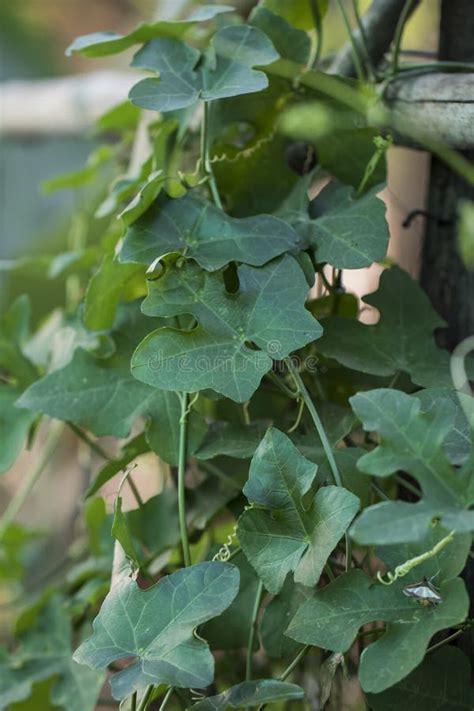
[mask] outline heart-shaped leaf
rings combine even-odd
[[[166,261],[163,275],[150,283],[148,296],[143,305],[143,311],[149,315],[172,316],[191,313],[199,322],[194,329],[186,331],[169,328],[161,328],[148,335],[137,348],[132,359],[132,372],[139,380],[159,388],[174,390],[195,391],[210,388],[238,402],[244,402],[251,397],[263,376],[272,366],[272,358],[280,359],[320,336],[321,328],[304,307],[307,286],[303,273],[295,260],[287,254],[259,269],[243,265],[238,268],[239,290],[232,294],[226,290],[221,273],[205,273],[190,259],[184,263],[171,259]]]
[[[244,553],[269,591],[275,594],[280,591],[289,572],[294,571],[294,580],[308,586],[314,586],[318,581],[328,557],[343,535],[359,508],[359,499],[342,487],[328,486],[320,488],[308,505],[302,499],[309,491],[316,475],[316,466],[301,455],[288,437],[272,427],[268,431],[252,459],[248,481],[243,491],[254,507],[244,512],[238,521],[238,537]]]
[[[183,688],[208,686],[213,681],[214,661],[206,642],[194,635],[195,628],[220,613],[228,607],[238,592],[239,572],[233,565],[217,562],[206,562],[183,569],[163,578],[151,588],[142,591],[132,579],[124,578],[111,589],[95,619],[93,635],[76,650],[74,659],[93,668],[105,668],[114,661],[132,656],[137,658],[130,666],[112,677],[111,685],[114,698],[122,699],[137,690],[143,691],[147,685],[163,683]]]
[[[146,44],[134,57],[132,66],[147,69],[159,73],[159,79],[151,78],[142,80],[131,89],[129,97],[134,104],[143,108],[164,112],[193,106],[200,99],[210,101],[260,91],[268,86],[268,80],[264,72],[253,69],[254,66],[265,66],[277,60],[279,56],[268,37],[257,28],[247,25],[232,25],[223,28],[216,33],[211,41],[210,53],[200,62],[201,56],[199,51],[174,39],[165,38],[154,40]]]
[[[159,198],[150,210],[127,230],[120,255],[121,262],[136,262],[150,264],[158,257],[169,252],[183,251],[188,256],[193,258],[207,271],[217,270],[233,261],[260,266],[286,251],[297,250],[299,246],[299,237],[293,229],[277,218],[267,215],[239,219],[231,217],[195,193],[188,192],[183,198],[171,199],[165,196]]]
[[[448,353],[436,347],[432,332],[445,324],[433,309],[421,287],[404,271],[395,266],[383,272],[377,292],[364,297],[364,302],[377,308],[380,313],[380,321],[375,325],[364,325],[359,321],[338,317],[327,318],[324,322],[324,335],[317,347],[321,353],[336,360],[346,367],[375,375],[389,376],[399,372],[406,372],[416,384],[426,387],[451,386]],[[352,346],[347,348],[347,342]]]

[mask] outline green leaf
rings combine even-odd
[[[306,0],[294,0],[290,3],[285,0],[264,0],[261,3],[262,6],[281,16],[290,24],[301,29],[306,30],[314,29],[315,21],[311,8],[311,4]],[[322,18],[326,12],[328,5],[328,0],[316,0]]]
[[[271,11],[264,6],[258,5],[252,12],[250,16],[250,23],[265,33],[272,42],[276,50],[282,59],[287,59],[303,65],[307,63],[310,56],[311,48],[311,41],[307,33],[294,27],[282,16]]]
[[[373,140],[381,133],[377,130],[372,128],[356,128],[331,131],[315,142],[315,146],[319,164],[333,176],[342,182],[358,189],[362,182],[368,164],[376,150]],[[367,183],[366,190],[385,183],[387,179],[387,169],[385,155],[379,162]]]
[[[67,56],[78,53],[88,57],[100,57],[121,52],[136,44],[141,44],[159,37],[182,37],[195,23],[209,20],[222,13],[232,11],[234,7],[227,5],[204,5],[191,14],[186,20],[160,21],[153,23],[141,23],[137,28],[127,35],[122,35],[118,33],[109,31],[93,33],[76,38],[66,51]]]
[[[203,628],[199,630],[199,634],[208,640],[212,650],[233,650],[247,647],[250,628],[252,623],[253,606],[259,585],[259,581],[253,569],[242,554],[233,559],[233,564],[239,569],[240,579],[239,592],[230,606],[219,616],[206,623]]]
[[[386,206],[376,195],[383,187],[379,185],[357,198],[352,188],[333,181],[310,203],[308,196],[311,180],[311,174],[298,182],[293,191],[277,212],[278,216],[285,220],[297,231],[304,243],[312,247],[318,262],[326,262],[337,268],[355,269],[369,266],[372,262],[381,260],[386,256],[389,234],[385,216]]]
[[[454,405],[446,400],[443,408],[431,408],[425,412],[418,398],[410,396],[400,391],[385,389],[379,389],[355,395],[350,401],[354,411],[367,431],[378,431],[381,437],[380,445],[359,459],[358,465],[361,471],[376,476],[388,476],[399,470],[405,471],[417,479],[428,501],[448,504],[463,503],[465,498],[465,477],[451,466],[442,448],[443,443],[452,426],[455,410]]]
[[[268,423],[254,422],[248,425],[241,425],[229,422],[220,421],[211,424],[201,445],[194,455],[199,459],[204,460],[213,459],[214,457],[223,455],[239,459],[251,458],[266,432]]]
[[[42,185],[43,191],[48,194],[63,189],[77,189],[97,179],[101,168],[114,157],[115,153],[112,147],[108,145],[102,145],[95,149],[89,156],[85,165],[82,169],[58,176],[43,182]]]
[[[34,554],[35,548],[38,548],[38,542],[44,534],[40,531],[27,528],[18,523],[13,522],[5,530],[0,541],[0,580],[8,580],[17,581],[22,578],[25,570],[25,562],[30,559]]]
[[[239,291],[231,294],[226,290],[221,273],[204,273],[193,261],[167,260],[162,277],[149,283],[149,297],[143,302],[143,311],[149,315],[173,316],[186,313],[194,316],[200,322],[194,329],[185,331],[165,327],[152,332],[139,345],[132,358],[132,371],[136,378],[153,386],[169,390],[197,391],[210,388],[238,402],[244,402],[251,397],[263,376],[272,367],[272,358],[282,359],[292,351],[319,337],[321,327],[304,308],[307,285],[302,271],[291,256],[286,255],[260,268],[242,266],[238,267]]]
[[[142,80],[131,89],[129,96],[132,103],[146,109],[164,112],[185,108],[194,105],[199,99],[210,101],[260,91],[268,86],[268,80],[264,72],[253,69],[255,65],[264,66],[276,61],[279,56],[268,37],[255,27],[244,25],[230,25],[219,30],[211,40],[210,53],[199,63],[201,56],[199,51],[174,39],[165,38],[154,40],[146,44],[135,56],[131,66],[147,69],[159,73],[159,79],[151,78]]]
[[[445,324],[435,312],[422,289],[407,273],[394,266],[382,273],[378,291],[363,298],[364,302],[377,308],[380,313],[380,321],[375,325],[364,325],[358,321],[333,317],[325,319],[323,337],[318,345],[319,351],[326,356],[333,358],[346,367],[379,376],[390,376],[400,371],[408,373],[413,382],[424,387],[450,387],[449,355],[446,351],[436,348],[432,332]]]
[[[0,434],[2,445],[0,452],[0,472],[6,472],[11,468],[23,448],[30,429],[36,418],[36,413],[18,408],[15,404],[22,392],[21,389],[2,384],[0,387]]]
[[[94,634],[75,651],[74,659],[93,668],[104,668],[114,661],[132,656],[137,659],[124,670],[114,675],[111,682],[114,698],[123,699],[136,690],[144,690],[147,685],[164,683],[181,688],[204,688],[212,682],[214,662],[206,642],[194,636],[194,628],[220,613],[228,607],[238,592],[239,578],[238,570],[234,566],[218,562],[205,562],[179,571],[163,578],[151,588],[142,591],[132,579],[122,579],[109,592],[94,623]]]
[[[474,693],[470,683],[470,667],[468,658],[458,649],[452,646],[447,646],[432,654],[428,655],[419,666],[404,679],[394,686],[380,694],[369,694],[367,698],[370,708],[374,711],[397,711],[401,708],[407,711],[471,711],[474,705]]]
[[[177,466],[179,457],[179,434],[181,411],[180,402],[175,392],[165,391],[157,391],[147,408],[146,412],[150,419],[146,431],[146,439],[151,449],[159,455],[164,461],[173,466]],[[205,420],[197,411],[192,408],[187,417],[187,456],[192,456],[201,443],[206,433],[207,427]]]
[[[288,637],[284,633],[289,623],[303,603],[313,595],[313,590],[303,585],[296,584],[288,576],[280,593],[272,599],[265,609],[261,621],[259,631],[263,647],[270,658],[294,658],[303,646]]]
[[[112,254],[107,254],[104,258],[99,268],[89,282],[85,298],[84,313],[84,322],[87,328],[93,331],[108,329],[112,327],[115,321],[118,306],[131,282],[138,278],[143,278],[143,266],[134,264],[120,264]]]
[[[120,455],[117,459],[107,462],[98,472],[94,480],[85,492],[85,498],[89,498],[98,491],[106,483],[117,474],[125,469],[129,463],[142,454],[150,450],[143,434],[138,436],[127,442],[121,451]]]
[[[463,567],[470,540],[470,536],[458,536],[436,556],[414,569],[404,578],[399,579],[389,586],[385,586],[374,580],[360,570],[352,570],[342,575],[317,593],[298,610],[285,633],[300,642],[317,646],[334,651],[345,652],[350,648],[361,626],[374,620],[389,622],[382,637],[365,649],[361,658],[359,676],[363,690],[376,693],[390,687],[411,672],[422,660],[431,637],[437,632],[463,622],[468,611],[468,598],[463,581],[455,577]],[[423,608],[413,599],[403,595],[403,586],[419,581],[424,575],[428,577],[436,576],[436,584],[443,601],[435,607]],[[422,542],[408,546],[398,546],[380,553],[390,568],[430,549],[445,534],[439,530],[431,532]]]
[[[300,700],[304,698],[304,692],[302,688],[294,684],[279,681],[272,679],[259,679],[259,680],[243,682],[232,687],[218,695],[209,697],[189,707],[196,711],[224,711],[228,708],[240,708],[258,706],[275,702],[291,700]]]
[[[0,661],[0,710],[10,709],[12,703],[22,701],[30,697],[34,683],[54,677],[56,681],[51,685],[50,698],[51,705],[71,711],[93,711],[96,707],[97,698],[105,677],[103,673],[86,669],[72,660],[70,621],[59,598],[52,598],[32,628],[22,636],[20,649],[6,661]]]
[[[241,515],[238,525],[238,538],[246,557],[256,570],[268,590],[275,594],[280,591],[289,572],[294,571],[294,580],[310,587],[317,584],[328,557],[343,535],[359,508],[359,499],[342,487],[329,486],[323,487],[312,497],[310,504],[302,499],[310,490],[316,474],[316,467],[302,456],[286,435],[272,428],[267,433],[252,459],[248,481],[243,492],[254,506]]]
[[[127,558],[131,562],[135,569],[139,568],[138,556],[133,542],[130,530],[128,526],[127,520],[122,510],[122,497],[118,495],[115,501],[114,516],[111,531],[112,536],[119,542]]]
[[[121,261],[149,264],[164,254],[181,250],[208,271],[216,270],[234,261],[260,266],[286,251],[297,250],[299,246],[299,237],[293,229],[277,218],[267,215],[238,219],[230,216],[196,194],[189,192],[183,197],[176,199],[160,198],[150,210],[127,230],[120,255]]]

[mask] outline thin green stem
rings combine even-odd
[[[342,479],[330,444],[322,422],[312,399],[297,369],[292,362],[290,357],[286,361],[288,368],[294,379],[296,385],[300,393],[313,420],[314,424],[319,436],[335,481],[338,486],[343,486]]]
[[[132,694],[131,698],[130,711],[136,711],[137,709],[137,693],[136,691]]]
[[[368,47],[367,37],[365,28],[360,15],[359,8],[357,0],[352,0],[353,9],[358,29],[360,34],[361,42],[365,57],[365,61],[369,78],[374,82],[376,78],[376,73],[372,61]]]
[[[293,399],[298,399],[298,391],[294,391],[285,384],[273,371],[269,371],[266,375],[270,379],[277,385],[277,387],[289,397]]]
[[[9,504],[0,520],[0,541],[2,540],[7,530],[26,501],[32,490],[44,471],[52,456],[60,440],[64,427],[64,423],[60,422],[53,422],[50,427],[48,434],[44,443],[43,450],[38,460],[37,464],[23,480]]]
[[[184,563],[185,567],[191,565],[191,558],[187,528],[185,498],[185,475],[186,453],[186,440],[187,434],[186,430],[188,410],[187,404],[188,400],[187,393],[179,393],[181,405],[181,414],[179,424],[179,445],[178,468],[178,497],[179,521]]]
[[[422,496],[422,492],[414,485],[401,476],[395,473],[394,477],[397,482],[406,489],[419,498]]]
[[[312,418],[316,429],[319,436],[335,482],[337,486],[343,487],[342,478],[337,465],[332,449],[322,422],[312,399],[297,369],[292,362],[290,358],[285,358],[286,364],[293,377],[298,390],[301,395]],[[350,570],[352,557],[352,545],[350,537],[346,532],[345,536],[346,554],[346,570]]]
[[[263,593],[263,585],[261,581],[259,582],[256,593],[252,614],[247,647],[246,666],[246,675],[245,680],[249,682],[252,678],[252,671],[253,649],[256,632],[257,620]]]
[[[344,5],[341,0],[337,0],[340,11],[342,15],[343,19],[350,41],[352,50],[354,65],[358,79],[364,81],[365,75],[360,56],[360,51],[358,46],[355,40],[347,13]]]
[[[137,503],[140,508],[143,507],[144,503],[142,498],[134,481],[130,473],[127,478],[127,481],[130,488],[134,496]]]
[[[315,50],[310,62],[310,66],[315,67],[319,64],[321,56],[323,44],[323,25],[321,13],[319,5],[319,0],[309,0],[310,9],[312,14],[316,33],[316,43]]]
[[[291,674],[297,666],[302,659],[303,659],[310,649],[312,645],[307,645],[300,650],[300,651],[289,665],[278,678],[279,681],[285,681]]]
[[[84,442],[92,451],[102,458],[107,461],[113,461],[113,457],[106,453],[104,449],[98,444],[89,437],[85,432],[72,422],[67,423],[68,426],[80,440]]]
[[[462,636],[465,632],[471,625],[466,625],[468,626],[463,627],[439,642],[433,645],[427,649],[426,654],[432,653],[432,652]]]
[[[204,101],[203,104],[203,116],[201,126],[201,157],[202,165],[205,176],[207,176],[212,197],[217,207],[223,210],[223,207],[218,190],[210,158],[210,116],[211,106],[210,102]]]
[[[396,76],[399,68],[399,60],[401,44],[406,23],[414,4],[415,0],[406,0],[405,4],[399,18],[396,28],[394,37],[392,59],[390,76]]]
[[[159,708],[159,711],[164,711],[174,691],[174,687],[169,687],[163,699]]]
[[[377,494],[382,500],[387,501],[391,500],[389,496],[374,482],[371,482],[371,487]]]
[[[147,709],[149,702],[154,690],[154,685],[149,685],[146,690],[143,696],[137,711],[144,711]]]

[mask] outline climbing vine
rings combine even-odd
[[[419,285],[386,257],[389,235],[381,193],[386,181],[386,152],[400,136],[420,142],[471,181],[473,166],[423,128],[406,124],[384,99],[387,86],[409,70],[400,55],[401,40],[413,3],[405,3],[386,62],[374,66],[355,2],[356,34],[344,2],[335,3],[350,40],[357,79],[331,75],[323,52],[326,0],[260,0],[245,20],[229,5],[200,6],[184,20],[144,22],[126,36],[106,31],[78,38],[67,51],[96,59],[132,48],[137,80],[126,100],[98,120],[97,135],[103,139],[83,170],[50,181],[49,190],[73,189],[82,208],[72,222],[68,250],[40,262],[45,276],[65,283],[61,313],[32,327],[27,294],[13,302],[0,321],[2,471],[7,471],[31,439],[42,441],[42,452],[0,520],[0,574],[20,594],[21,608],[12,648],[1,653],[0,709],[60,709],[91,711],[105,703],[129,711],[152,709],[309,708],[316,680],[320,707],[342,709],[341,692],[349,676],[355,690],[344,707],[383,710],[398,707],[472,709],[468,659],[453,641],[470,632],[469,601],[462,576],[474,531],[473,406],[465,371],[467,350],[453,358],[435,345],[435,330],[444,326]],[[63,437],[72,433],[85,454],[89,481],[79,506],[76,537],[59,578],[46,583],[39,596],[29,591],[23,565],[36,535],[16,518]],[[379,288],[359,302],[344,287],[344,270],[366,268],[376,261],[383,268]],[[369,326],[358,319],[362,307],[376,307],[381,318]],[[145,497],[141,472],[145,457],[148,465]],[[113,507],[107,506],[103,492],[113,490]]]

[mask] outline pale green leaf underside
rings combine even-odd
[[[279,56],[269,38],[257,28],[246,25],[231,25],[223,28],[216,33],[211,41],[211,49],[198,67],[200,52],[174,39],[164,38],[151,41],[147,44],[135,55],[132,66],[151,70],[159,74],[159,79],[151,78],[142,80],[131,89],[129,97],[133,103],[143,108],[164,112],[189,107],[201,99],[208,101],[259,91],[268,87],[268,80],[264,72],[253,69],[254,66],[264,66],[277,60]]]
[[[227,5],[205,5],[193,12],[186,20],[160,21],[153,23],[143,23],[126,36],[112,31],[96,32],[76,38],[66,51],[67,56],[78,53],[88,57],[99,57],[121,52],[136,44],[141,44],[160,37],[181,37],[197,22],[207,21],[224,12],[232,11],[234,7]]]
[[[183,198],[171,199],[165,196],[158,199],[150,210],[127,230],[120,254],[120,261],[150,264],[159,257],[169,252],[181,251],[198,262],[202,268],[211,271],[218,269],[233,261],[260,266],[286,251],[297,250],[299,246],[299,238],[294,230],[276,217],[266,215],[244,218],[233,218],[198,195],[188,192]]]
[[[111,678],[112,692],[115,698],[122,699],[150,684],[166,684],[183,688],[208,686],[213,680],[214,662],[206,642],[193,635],[195,628],[225,610],[237,594],[239,585],[239,572],[233,565],[217,562],[205,562],[181,570],[163,578],[151,588],[142,591],[132,579],[124,579],[111,588],[93,624],[93,635],[76,650],[74,659],[93,668],[105,668],[113,661],[133,656],[137,660]]]
[[[302,456],[286,435],[272,428],[267,433],[252,459],[249,479],[243,490],[250,502],[267,510],[255,507],[244,512],[238,523],[238,538],[246,557],[253,566],[269,591],[275,594],[280,591],[289,572],[294,571],[294,580],[308,586],[314,586],[318,581],[330,553],[334,549],[358,510],[359,504],[357,497],[341,487],[327,486],[319,490],[308,507],[304,507],[302,498],[309,490],[316,474],[316,466]]]
[[[210,388],[240,403],[248,400],[257,388],[262,377],[272,367],[272,358],[281,359],[320,336],[321,329],[318,323],[304,308],[307,286],[304,276],[296,261],[288,254],[257,269],[245,265],[238,267],[239,291],[230,294],[225,288],[221,273],[205,273],[190,260],[180,267],[179,262],[167,263],[163,276],[150,283],[148,296],[143,305],[144,314],[169,317],[181,314],[192,314],[199,323],[193,330],[185,331],[165,327],[154,331],[143,340],[132,357],[132,372],[139,380],[159,388],[192,392]]]
[[[237,708],[252,707],[275,702],[281,702],[291,700],[300,700],[304,698],[304,692],[302,688],[294,684],[279,681],[271,679],[259,679],[259,680],[243,682],[232,687],[220,694],[215,696],[209,697],[188,708],[198,711],[224,711],[228,708]]]
[[[442,319],[435,313],[422,289],[408,274],[397,267],[392,267],[382,273],[378,291],[363,298],[365,302],[377,308],[380,313],[380,321],[375,325],[365,325],[358,321],[334,316],[324,320],[324,335],[317,347],[321,353],[336,360],[346,367],[374,375],[389,376],[401,371],[407,373],[416,384],[426,387],[452,386],[449,368],[449,354],[435,346],[433,331],[444,325]]]

